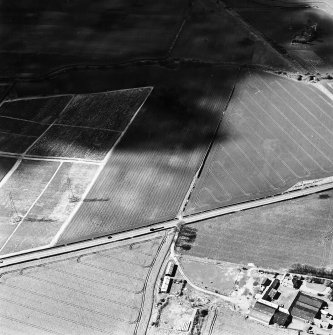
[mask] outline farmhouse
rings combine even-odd
[[[292,307],[290,311],[291,315],[296,318],[306,322],[311,322],[318,315],[320,310],[321,310],[325,303],[324,301],[318,298],[310,296],[301,292],[299,292],[299,293],[296,297],[295,301],[293,302]]]

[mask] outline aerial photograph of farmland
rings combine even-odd
[[[0,2],[0,335],[32,334],[84,335],[97,334],[128,335],[269,335],[333,334],[333,2],[329,0],[36,0],[15,1],[5,0]]]

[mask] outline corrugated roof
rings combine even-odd
[[[271,314],[269,314],[263,313],[257,310],[252,310],[249,315],[250,317],[262,322],[269,324],[271,321],[273,317],[274,312]]]
[[[263,303],[257,301],[252,309],[258,311],[262,313],[269,314],[273,315],[276,309],[276,308],[270,306]]]
[[[321,308],[324,302],[324,301],[318,298],[307,295],[301,292],[297,300],[299,302],[305,303],[306,304],[317,308]]]

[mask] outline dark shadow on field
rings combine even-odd
[[[165,57],[182,20],[188,5],[188,0],[144,0],[127,0],[115,1],[103,0],[96,2],[85,0],[29,0],[16,2],[9,0],[2,0],[0,4],[0,62],[1,76],[27,75],[31,74],[38,75],[69,64],[101,64],[125,61],[144,58],[158,58]]]

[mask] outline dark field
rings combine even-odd
[[[321,178],[331,176],[333,171],[333,127],[332,102],[313,86],[294,82],[273,75],[248,72],[240,79],[219,130],[219,137],[225,140],[215,142],[185,210],[186,215],[226,206],[237,203],[270,196],[281,193],[300,181]]]
[[[6,152],[17,153],[24,153],[33,142],[46,130],[47,126],[31,122],[11,119],[4,117],[0,117],[0,151]]]
[[[70,101],[73,96],[69,95],[68,96],[64,96],[41,98],[24,99],[20,100],[6,101],[1,104],[0,109],[0,116],[4,116],[12,118],[17,118],[25,120],[33,121],[42,124],[49,124],[53,122],[58,116]]]
[[[98,334],[133,334],[141,318],[142,307],[145,307],[144,302],[148,300],[146,293],[151,294],[146,287],[147,282],[154,279],[152,275],[157,265],[153,260],[159,253],[162,238],[155,239],[113,248],[104,247],[94,251],[87,251],[74,255],[62,257],[52,261],[42,260],[39,265],[22,266],[16,271],[1,271],[0,300],[1,298],[0,313],[1,332],[7,334],[43,335],[50,334],[69,334],[73,335]]]
[[[333,22],[330,14],[322,10],[314,8],[279,8],[276,6],[272,7],[259,5],[253,5],[253,8],[238,8],[240,5],[235,1],[226,1],[232,6],[236,6],[236,9],[243,18],[250,24],[266,36],[274,44],[285,49],[293,57],[309,70],[315,73],[318,71],[332,71],[333,65]],[[306,45],[298,44],[291,45],[291,41],[294,35],[301,31],[309,21],[313,24],[317,23],[317,39]],[[296,52],[299,50],[305,52]]]
[[[195,70],[191,68],[179,72],[172,73],[174,86],[170,88],[171,78],[165,77],[167,84],[156,86],[130,127],[113,152],[86,199],[96,199],[96,201],[85,201],[80,208],[60,238],[59,244],[132,229],[174,218],[177,214],[194,176],[201,163],[215,132],[218,123],[230,95],[238,69],[208,69],[204,68]],[[97,199],[110,199],[107,201],[101,201]]]
[[[136,89],[132,89],[86,95],[76,95],[67,108],[63,112],[57,122],[59,124],[78,126],[84,126],[119,131],[123,131],[135,113],[150,93],[152,88],[138,88]]]
[[[37,156],[63,157],[70,158],[77,158],[93,160],[102,160],[117,140],[121,133],[113,131],[84,128],[80,127],[62,126],[56,126],[54,125],[41,137],[38,140],[34,145],[27,153],[28,155]]]
[[[298,263],[316,266],[333,266],[333,238],[331,209],[333,205],[333,190],[318,194],[314,194],[306,197],[279,203],[203,221],[186,226],[196,230],[196,238],[191,241],[189,250],[180,252],[196,256],[243,264],[254,263],[256,266],[275,269],[288,268],[293,264]]]
[[[165,57],[182,21],[188,4],[188,0],[152,1],[131,0],[117,1],[102,1],[96,2],[75,0],[70,2],[66,0],[54,2],[39,0],[27,0],[22,3],[2,2],[0,6],[1,17],[0,34],[1,45],[0,54],[2,61],[0,66],[3,75],[24,74],[38,74],[49,71],[60,66],[78,63],[102,63],[122,62],[134,59]]]
[[[0,182],[6,175],[10,170],[12,168],[16,161],[17,160],[13,158],[1,157],[0,158]]]
[[[250,64],[254,48],[255,42],[248,31],[239,25],[236,19],[227,13],[221,6],[216,4],[216,1],[194,1],[191,10],[191,16],[187,19],[182,31],[173,51],[173,57],[188,57],[205,60],[244,63]]]
[[[222,4],[212,0],[205,1],[197,0],[192,2],[190,14],[175,45],[172,56],[198,59],[206,61],[217,62],[227,62],[241,64],[252,64],[274,68],[292,70],[291,66],[285,59],[274,53],[257,38],[245,27],[241,24],[239,19],[233,16],[226,10]]]
[[[30,210],[26,218],[22,221],[12,237],[1,251],[1,254],[6,254],[48,245],[57,233],[60,228],[78,204],[78,202],[70,202],[70,197],[74,196],[80,199],[93,178],[98,168],[98,165],[75,163],[63,162],[53,179],[39,199]],[[70,178],[70,187],[67,179]]]
[[[3,184],[0,190],[0,248],[4,246],[2,245],[18,225],[10,221],[15,215],[14,210],[10,203],[9,194],[11,193],[15,208],[20,216],[23,217],[40,194],[55,172],[59,165],[59,162],[31,161],[26,161],[22,161],[22,162],[4,185]]]

